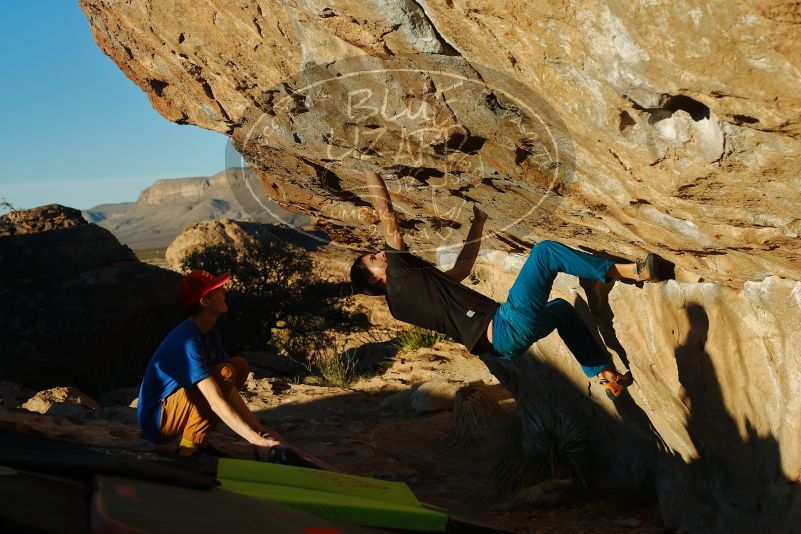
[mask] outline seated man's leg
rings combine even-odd
[[[164,400],[159,443],[166,443],[181,435],[181,447],[194,448],[205,446],[207,435],[219,422],[219,418],[213,411],[205,398],[195,386],[188,391],[182,387]],[[222,392],[223,397],[227,398],[231,391],[236,388],[237,370],[236,364],[227,362],[213,367],[210,371],[212,376],[218,384]]]
[[[611,361],[605,349],[599,345],[572,305],[563,299],[555,299],[547,303],[537,322],[537,339],[541,339],[556,329],[564,342],[581,366],[586,376],[593,377],[611,367]]]
[[[250,372],[250,369],[246,359],[241,356],[235,356],[230,358],[230,362],[234,368],[234,383],[237,389],[242,389]]]

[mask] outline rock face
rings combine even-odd
[[[178,321],[176,290],[179,276],[175,273],[140,263],[129,249],[121,245],[107,230],[86,223],[78,210],[52,205],[6,215],[0,221],[4,236],[0,238],[0,295],[5,303],[0,314],[0,373],[4,378],[38,389],[59,385],[74,385],[91,392],[130,384],[139,380],[145,364],[165,333]]]
[[[184,0],[156,1],[145,4],[80,0],[99,45],[148,96],[165,118],[226,133],[258,174],[267,196],[315,218],[339,244],[355,247],[380,243],[364,192],[364,172],[372,170],[385,174],[412,248],[431,258],[435,247],[456,242],[464,235],[470,202],[479,201],[490,216],[488,248],[519,252],[545,237],[630,259],[653,250],[678,264],[679,280],[649,287],[581,285],[574,279],[560,278],[556,294],[587,302],[608,347],[633,369],[637,384],[625,401],[613,405],[593,386],[587,399],[587,381],[556,336],[539,342],[532,356],[506,366],[488,362],[516,394],[522,412],[533,414],[547,400],[599,429],[600,483],[647,487],[657,492],[668,524],[694,531],[788,531],[794,526],[799,466],[797,353],[799,325],[801,264],[799,157],[801,153],[801,41],[798,3],[779,0],[573,3],[464,0],[274,1],[199,4]],[[481,288],[502,300],[512,278],[497,275]],[[250,210],[263,200],[254,192]]]
[[[371,239],[362,188],[366,169],[399,176],[392,182],[412,240],[429,245],[465,221],[466,200],[480,200],[495,223],[499,248],[525,246],[546,237],[630,257],[646,249],[655,250],[706,279],[736,285],[772,274],[800,279],[799,242],[801,195],[796,162],[801,152],[801,98],[798,93],[801,41],[796,30],[801,19],[793,2],[675,2],[657,6],[645,1],[585,4],[443,0],[333,1],[324,5],[311,2],[244,1],[209,6],[185,0],[156,1],[146,4],[80,0],[99,45],[140,88],[167,119],[226,133],[260,176],[268,193],[288,206],[348,226],[361,244]]]
[[[250,169],[229,169],[210,177],[159,180],[142,192],[135,203],[110,204],[97,206],[83,212],[87,220],[109,230],[124,244],[136,249],[166,247],[186,228],[201,221],[227,219],[251,219],[236,197],[241,196],[241,185],[248,179],[256,179]],[[283,224],[302,227],[307,221],[305,217],[286,211],[270,200],[268,210],[262,210],[252,219],[265,223]]]
[[[555,332],[534,345],[531,358],[521,358],[509,364],[483,359],[515,395],[520,411],[536,418],[544,406],[554,405],[594,432],[598,461],[593,468],[597,483],[611,488],[641,484],[640,493],[656,490],[667,523],[697,532],[725,532],[790,531],[799,519],[801,457],[797,429],[801,422],[799,387],[801,379],[795,360],[801,337],[801,283],[770,277],[762,282],[748,282],[741,291],[711,283],[684,283],[672,281],[640,287],[631,284],[590,282],[560,273],[551,296],[568,299],[611,351],[616,368],[631,368],[635,381],[628,396],[611,403],[596,382],[590,383]],[[502,301],[515,276],[486,262],[478,271],[483,281],[478,288]],[[516,263],[494,256],[500,266]]]

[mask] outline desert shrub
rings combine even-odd
[[[591,452],[591,441],[586,430],[578,426],[566,416],[549,407],[545,409],[529,422],[531,426],[527,445],[518,454],[503,460],[496,465],[494,485],[497,493],[501,494],[513,491],[525,486],[533,485],[548,479],[572,477],[583,483],[585,480]]]
[[[313,366],[313,372],[321,378],[321,385],[337,387],[348,387],[358,378],[356,352],[352,349],[343,352],[333,351],[326,354],[318,354]]]
[[[432,347],[438,342],[444,339],[443,334],[415,326],[404,331],[398,336],[396,341],[399,351],[405,351],[412,352],[422,348],[428,348]]]
[[[346,316],[337,301],[319,287],[324,284],[315,275],[312,261],[307,252],[282,241],[262,239],[246,243],[238,249],[229,244],[212,245],[190,252],[182,261],[183,270],[202,269],[215,273],[230,272],[232,276],[228,294],[229,312],[220,318],[219,327],[229,353],[270,348],[277,352],[307,364],[334,341],[328,332],[332,326],[345,320]]]

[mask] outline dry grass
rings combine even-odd
[[[497,396],[491,395],[489,389],[481,382],[465,385],[456,393],[453,412],[453,419],[455,436],[458,442],[466,442],[474,440],[493,432],[510,429],[514,422],[514,416],[512,412],[501,404]]]
[[[327,354],[319,354],[312,367],[314,374],[320,377],[322,386],[337,387],[347,388],[358,378],[355,351],[352,349],[343,352],[331,351]]]

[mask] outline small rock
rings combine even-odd
[[[422,413],[447,410],[453,409],[455,395],[460,386],[443,379],[436,379],[421,384],[417,389],[412,392],[410,400],[412,408],[418,413]]]
[[[410,400],[411,391],[407,390],[404,390],[393,394],[381,400],[380,405],[380,410],[395,413],[401,413],[408,410],[410,404]]]
[[[37,393],[23,404],[19,407],[32,412],[50,415],[81,417],[87,415],[87,413],[96,409],[98,405],[93,399],[86,395],[78,389],[73,387],[58,387],[45,390]]]

